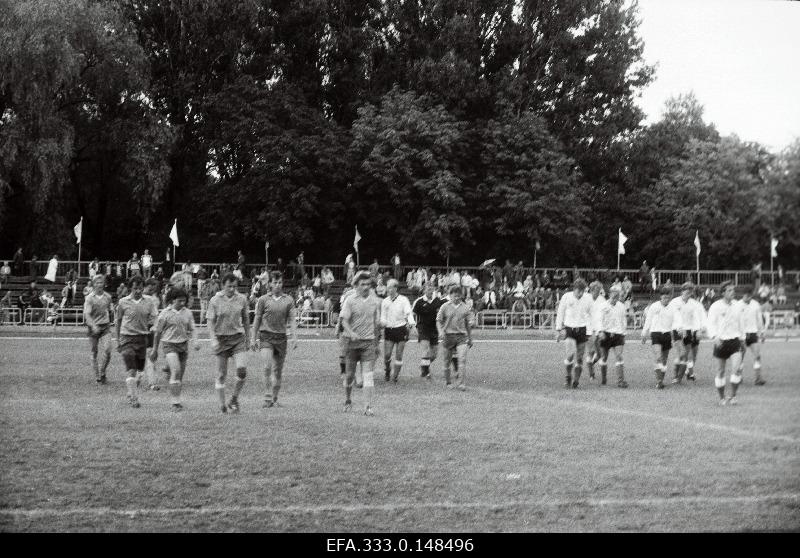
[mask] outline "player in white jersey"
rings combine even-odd
[[[409,338],[410,329],[414,327],[415,323],[410,302],[404,295],[398,293],[399,282],[395,279],[390,279],[387,283],[387,297],[382,300],[380,321],[384,332],[384,350],[385,382],[391,380],[397,383],[403,362],[403,355],[406,343]],[[394,370],[392,374],[392,354],[395,350]]]
[[[565,338],[565,358],[566,376],[565,387],[578,388],[585,347],[588,336],[592,335],[591,313],[592,297],[586,293],[586,284],[583,279],[579,278],[573,282],[573,291],[565,293],[559,302],[557,311],[555,328],[557,342]]]
[[[670,287],[660,287],[660,299],[649,306],[645,312],[645,321],[642,333],[642,344],[646,343],[649,335],[652,343],[655,362],[654,369],[657,380],[656,388],[664,389],[664,379],[667,367],[668,356],[672,346],[672,330],[674,319],[674,310],[669,304],[672,293]]]
[[[607,371],[606,363],[602,356],[602,350],[600,346],[600,340],[599,333],[601,332],[602,320],[602,311],[608,301],[602,293],[603,287],[599,281],[593,281],[589,286],[589,295],[592,300],[590,314],[591,312],[592,334],[587,343],[588,351],[585,362],[589,371],[589,375],[590,379],[595,379],[594,365],[599,362],[601,370],[601,375],[605,378]]]
[[[700,331],[705,328],[705,312],[702,306],[696,299],[692,298],[694,291],[694,285],[690,282],[685,282],[681,288],[681,295],[673,299],[669,304],[672,308],[674,315],[672,338],[676,345],[677,353],[674,363],[674,376],[672,384],[680,384],[685,373],[689,380],[695,380],[693,371],[698,347]]]
[[[720,399],[718,404],[723,405],[727,403],[736,404],[736,393],[742,378],[740,371],[741,354],[741,345],[745,338],[743,314],[741,307],[741,302],[734,299],[735,289],[732,281],[726,281],[721,284],[720,288],[723,298],[713,303],[709,309],[708,318],[708,334],[714,343],[714,355],[717,367],[715,383]],[[731,361],[730,385],[732,393],[730,399],[725,400],[726,370],[727,360]]]
[[[744,292],[741,302],[741,309],[743,313],[743,324],[745,336],[745,341],[742,347],[742,353],[741,362],[739,366],[739,375],[741,376],[744,366],[744,360],[748,348],[754,355],[753,368],[755,375],[755,385],[760,386],[766,383],[763,379],[761,373],[761,348],[760,344],[764,342],[766,325],[766,317],[762,311],[761,306],[758,301],[753,299],[750,292]]]
[[[627,324],[627,310],[625,304],[621,302],[622,290],[621,286],[615,285],[610,288],[610,298],[601,308],[599,342],[602,353],[601,376],[601,384],[605,385],[607,381],[607,369],[606,364],[609,358],[609,354],[613,351],[615,358],[615,366],[617,370],[617,386],[626,389],[628,385],[624,378],[624,365],[623,354]]]

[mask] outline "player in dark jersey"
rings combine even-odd
[[[425,285],[424,295],[416,300],[413,305],[412,310],[416,317],[418,336],[418,340],[422,348],[422,357],[420,365],[421,377],[431,380],[430,366],[436,357],[438,346],[438,331],[436,323],[437,314],[444,301],[435,295],[435,287],[431,281]]]

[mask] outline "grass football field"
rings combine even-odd
[[[190,356],[183,393],[185,412],[171,413],[168,392],[140,391],[141,409],[126,406],[122,358],[114,351],[107,386],[95,385],[85,337],[21,338],[7,331],[0,344],[0,531],[410,531],[414,532],[573,531],[728,531],[800,530],[800,342],[777,340],[763,344],[766,386],[754,387],[749,357],[737,407],[718,407],[711,372],[711,345],[701,344],[697,383],[655,390],[649,347],[631,338],[626,346],[627,391],[589,381],[585,371],[579,390],[563,389],[563,344],[478,332],[469,359],[467,392],[445,390],[439,361],[435,362],[433,383],[418,378],[419,349],[416,341],[409,342],[400,384],[386,384],[379,364],[374,418],[359,414],[364,395],[356,389],[353,412],[345,414],[335,341],[317,337],[305,338],[287,360],[279,408],[261,409],[263,381],[258,355],[252,354],[239,415],[220,414],[213,387],[215,361],[208,343]]]

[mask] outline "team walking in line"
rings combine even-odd
[[[340,298],[341,310],[335,332],[338,338],[340,371],[345,395],[344,412],[352,410],[354,387],[364,392],[363,415],[374,415],[375,368],[383,338],[384,381],[397,383],[403,369],[405,348],[415,327],[421,350],[420,377],[431,382],[433,364],[440,355],[446,388],[467,390],[467,357],[472,341],[472,308],[462,299],[462,286],[450,286],[447,298],[440,298],[431,283],[413,304],[400,292],[397,280],[388,281],[386,298],[377,297],[370,273],[360,270]],[[711,305],[707,315],[692,283],[683,283],[680,296],[672,298],[671,288],[661,288],[658,299],[646,309],[641,342],[651,341],[656,388],[664,389],[669,356],[674,344],[673,384],[696,379],[695,368],[701,336],[713,340],[714,380],[721,405],[736,404],[737,391],[743,379],[744,357],[752,352],[756,385],[764,385],[761,367],[761,348],[768,317],[748,292],[738,301],[731,281],[721,284],[722,297]],[[279,272],[270,273],[268,292],[257,299],[254,320],[250,325],[248,298],[237,291],[238,279],[233,273],[222,277],[222,289],[209,300],[206,314],[212,350],[218,358],[215,386],[221,413],[240,412],[239,398],[247,378],[247,355],[251,349],[259,354],[264,368],[264,408],[277,407],[288,350],[298,348],[294,300],[283,292],[283,275]],[[155,371],[161,348],[173,411],[182,411],[181,393],[190,347],[200,350],[193,314],[187,307],[191,295],[181,287],[172,286],[165,300],[166,307],[159,311],[159,300],[152,292],[152,281],[136,276],[129,280],[130,294],[121,299],[115,310],[116,345],[126,367],[126,392],[130,407],[141,407],[136,391],[145,375],[151,391],[159,389]],[[601,385],[607,384],[609,363],[614,366],[617,387],[627,389],[623,359],[628,320],[620,286],[613,284],[606,299],[601,282],[589,284],[579,277],[559,301],[555,319],[556,342],[564,341],[565,388],[578,389],[584,365],[592,380],[596,379],[595,368],[599,368]],[[84,316],[88,331],[95,381],[104,385],[111,356],[111,296],[104,291],[104,276],[96,275],[84,305]],[[226,383],[231,359],[236,370],[229,400],[226,396]]]

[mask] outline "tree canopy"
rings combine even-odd
[[[230,259],[237,249],[259,256],[267,239],[274,254],[290,258],[304,249],[308,261],[338,261],[350,250],[354,224],[360,226],[362,252],[385,261],[397,250],[409,261],[475,264],[487,257],[532,260],[533,244],[540,242],[539,262],[545,265],[611,265],[616,259],[616,231],[621,225],[630,240],[625,258],[631,266],[645,258],[662,268],[693,265],[693,232],[700,228],[706,266],[748,265],[768,255],[769,235],[777,235],[784,266],[799,266],[800,142],[778,154],[736,137],[723,137],[704,118],[702,104],[689,92],[668,101],[661,119],[646,126],[635,98],[653,78],[655,69],[644,63],[635,2],[615,0],[197,0],[141,2],[136,0],[0,0],[0,251],[10,254],[20,244],[30,253],[62,252],[62,258],[75,257],[71,227],[83,216],[85,257],[117,258],[148,247],[157,255],[170,244],[166,236],[175,217],[179,219],[182,258]]]

